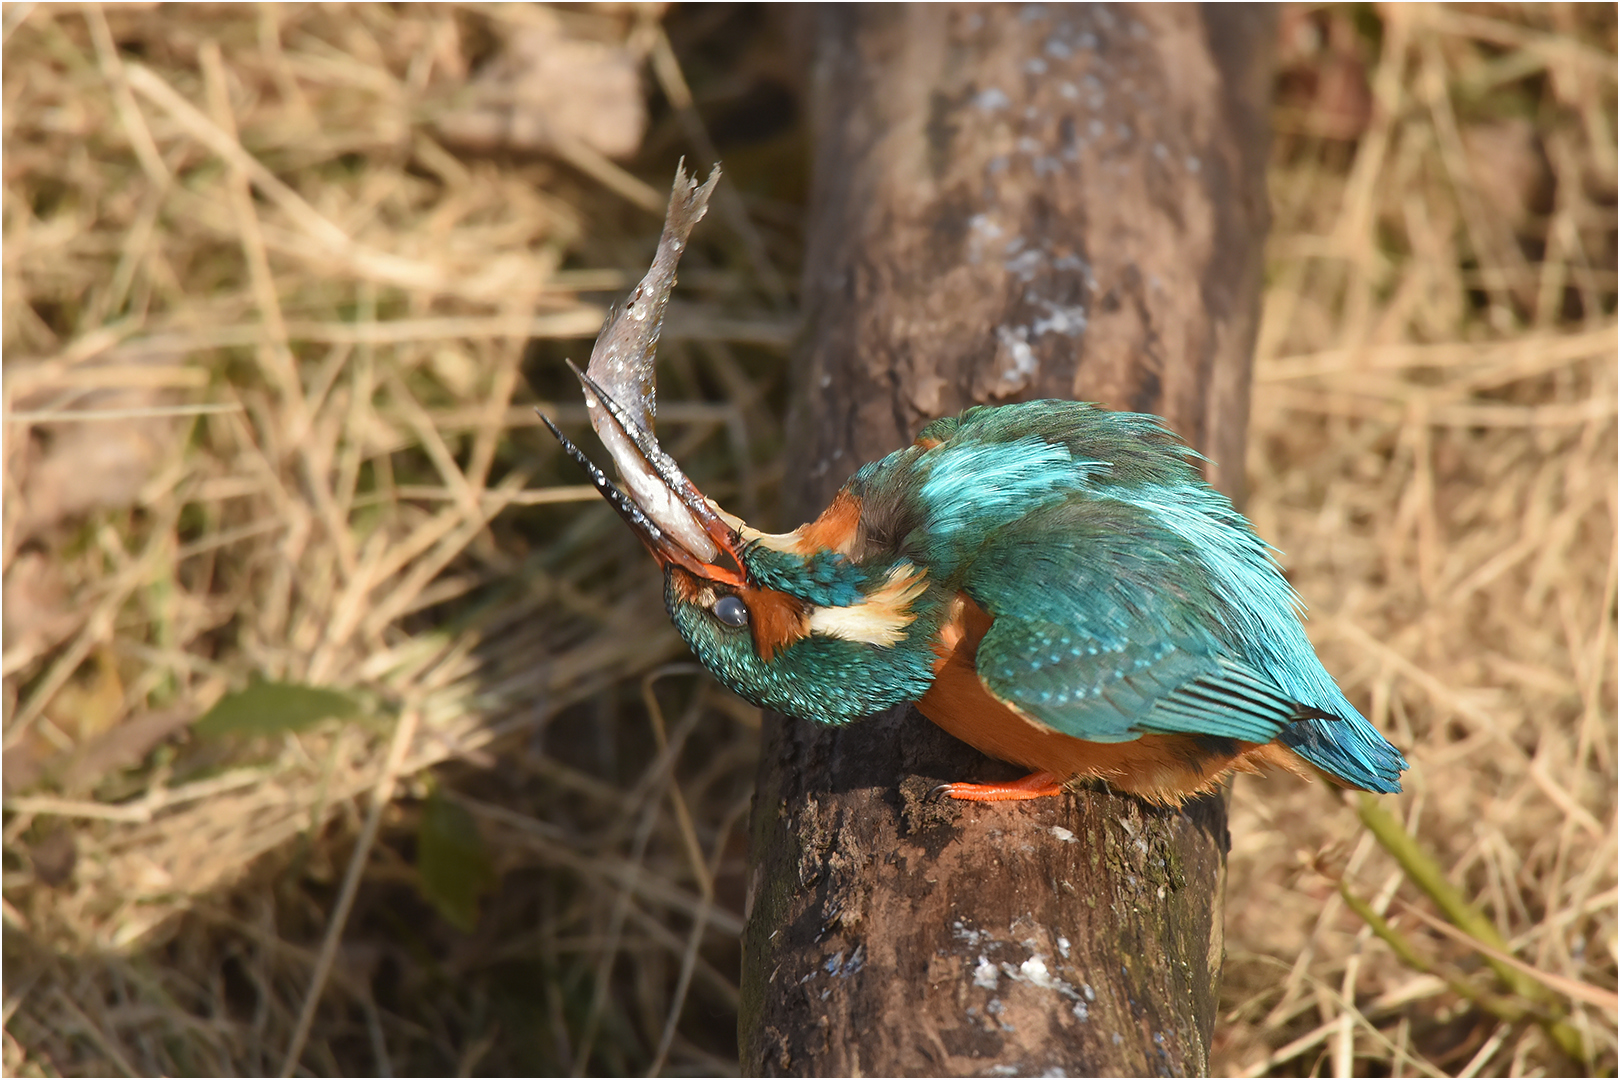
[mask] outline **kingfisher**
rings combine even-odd
[[[978,407],[925,425],[912,444],[856,471],[817,518],[785,534],[758,531],[702,495],[654,438],[652,356],[679,255],[719,173],[700,187],[680,171],[654,266],[623,308],[610,317],[581,379],[591,419],[626,483],[620,489],[547,419],[546,424],[662,567],[667,613],[696,656],[723,684],[756,705],[821,724],[844,724],[908,701],[933,723],[982,752],[1031,771],[1016,782],[944,784],[945,795],[975,802],[1047,797],[1087,778],[1165,806],[1217,789],[1233,772],[1287,771],[1370,792],[1398,793],[1406,759],[1352,705],[1319,660],[1301,625],[1302,605],[1252,525],[1198,470],[1199,456],[1155,417],[1057,399]]]

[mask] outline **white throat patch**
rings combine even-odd
[[[891,570],[882,586],[864,598],[860,603],[842,607],[815,607],[810,614],[808,624],[811,633],[889,647],[905,639],[905,629],[917,618],[910,605],[927,589],[926,573],[910,563],[901,563]]]

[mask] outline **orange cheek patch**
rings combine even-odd
[[[779,649],[786,647],[808,635],[808,606],[801,601],[786,594],[772,590],[745,588],[738,589],[737,594],[747,607],[756,649],[762,660],[769,663]]]
[[[849,556],[853,554],[859,531],[862,503],[859,497],[844,488],[818,518],[786,533],[766,534],[750,528],[739,519],[726,517],[739,531],[745,541],[759,544],[768,549],[807,558],[818,553],[830,551]]]
[[[861,499],[844,488],[817,519],[800,527],[795,545],[796,553],[807,556],[820,551],[832,551],[847,555],[852,553],[858,530],[862,506]]]

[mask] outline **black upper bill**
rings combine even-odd
[[[675,563],[697,576],[734,585],[745,584],[742,574],[706,562],[698,558],[667,533],[651,518],[597,466],[562,433],[551,420],[537,409],[537,414],[568,455],[580,465],[593,485],[637,535],[661,565]]]
[[[655,436],[645,429],[608,393],[569,360],[568,365],[588,392],[600,402],[615,425],[619,428],[659,479],[680,501],[721,549],[735,556],[741,548],[737,532],[720,516],[675,461],[659,445]]]

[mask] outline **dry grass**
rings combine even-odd
[[[561,371],[560,353],[586,354],[607,297],[638,277],[662,210],[642,180],[593,160],[620,192],[542,158],[456,158],[436,142],[429,121],[453,105],[475,52],[525,12],[412,8],[6,9],[6,411],[6,441],[7,1071],[18,1072],[548,1072],[726,1068],[735,991],[735,887],[756,720],[683,671],[662,679],[670,753],[651,732],[637,682],[682,653],[641,553],[534,425],[520,373],[526,339],[561,339],[536,369]],[[743,286],[723,248],[699,246],[686,277],[700,301],[674,314],[666,438],[754,502],[747,435],[769,436],[760,399],[788,328]],[[350,690],[357,719],[249,738],[164,740],[251,677]],[[632,14],[572,16],[575,32],[648,52],[660,31]],[[94,491],[63,510],[46,497],[83,479]],[[665,138],[648,171],[671,173],[679,147]],[[550,414],[580,424],[577,387],[567,392]],[[728,405],[697,404],[699,380],[721,387]],[[110,440],[134,466],[114,469],[95,450]]]
[[[1525,961],[1544,972],[1613,991],[1616,970],[1615,677],[1616,430],[1614,24],[1613,10],[1390,7],[1382,11],[1380,50],[1364,52],[1371,98],[1356,145],[1323,136],[1308,111],[1282,109],[1272,186],[1277,217],[1257,368],[1250,456],[1252,518],[1285,555],[1295,586],[1313,603],[1312,637],[1348,692],[1413,760],[1406,796],[1387,804]],[[1409,912],[1433,907],[1358,822],[1353,800],[1295,786],[1240,784],[1233,805],[1223,1066],[1227,1071],[1495,1075],[1567,1070],[1536,1024],[1505,1024],[1458,997],[1440,976],[1476,977],[1480,959]],[[1392,921],[1436,974],[1405,967],[1339,899],[1338,879]],[[1599,1071],[1615,1068],[1614,1013],[1584,1006],[1573,1013]],[[1320,38],[1362,44],[1342,9],[1317,15]]]
[[[572,31],[643,53],[671,101],[629,174],[574,148],[575,169],[540,158],[454,156],[431,133],[477,58],[521,12],[417,7],[94,10],[17,5],[5,8],[5,1069],[10,1074],[731,1072],[744,816],[753,777],[754,717],[685,668],[640,551],[606,512],[555,505],[588,497],[531,425],[520,370],[533,337],[554,416],[583,420],[555,360],[585,352],[604,298],[640,273],[658,227],[644,197],[698,141],[671,55],[687,64],[704,115],[773,63],[758,45],[730,69],[714,41],[741,37],[725,12],[692,12],[674,55],[638,13],[570,15]],[[1287,557],[1328,664],[1415,762],[1408,795],[1386,802],[1531,967],[1612,994],[1616,978],[1614,9],[1328,9],[1293,26],[1275,169],[1276,224],[1251,442],[1252,516]],[[1555,1074],[1570,1068],[1535,1022],[1502,1022],[1447,983],[1502,993],[1474,952],[1421,919],[1434,908],[1335,795],[1280,780],[1240,786],[1233,807],[1226,997],[1217,1067],[1254,1073]],[[697,238],[664,372],[664,439],[703,484],[751,516],[774,477],[783,321],[759,260],[796,267],[791,208],[755,195]],[[341,688],[355,697],[355,719],[231,740],[175,734],[249,676]],[[1587,1041],[1593,1070],[1615,1069],[1614,1015],[1562,983],[1550,999]],[[1388,917],[1432,974],[1405,965],[1341,901],[1338,882]],[[732,176],[777,174],[783,142],[736,147],[714,133]]]

